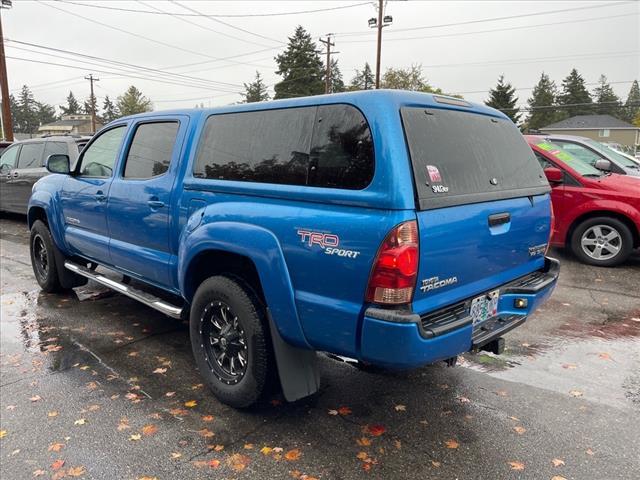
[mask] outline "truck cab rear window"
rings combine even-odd
[[[363,189],[370,183],[374,172],[373,144],[368,124],[358,109],[348,105],[328,105],[214,115],[207,120],[194,167],[194,176],[199,178],[351,189]]]
[[[413,169],[418,198],[421,209],[427,209],[547,193],[549,187],[539,163],[513,123],[505,119],[499,119],[475,113],[451,110],[409,107],[400,109]]]

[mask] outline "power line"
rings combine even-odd
[[[628,1],[602,4],[579,7],[535,12],[527,14],[522,14],[481,19],[441,24],[395,29],[395,32],[413,31],[418,30],[457,26],[474,24],[505,20],[561,13],[577,11],[612,7],[614,6],[625,5],[635,3]],[[354,36],[369,35],[370,31],[355,31],[353,32],[337,32],[336,35],[347,36]]]
[[[173,15],[185,17],[229,18],[271,17],[297,15],[301,14],[325,12],[352,8],[371,4],[369,2],[363,2],[348,5],[318,9],[288,12],[270,13],[240,14],[210,14],[194,13],[190,14],[182,13],[177,13]],[[164,15],[169,15],[169,12],[162,12],[124,8],[120,7],[111,7],[102,5],[88,4],[80,2],[64,0],[54,0],[62,3],[71,4],[79,6],[96,8],[108,10],[147,14]]]
[[[632,102],[628,105],[626,105],[616,101],[612,101],[608,102],[599,102],[579,103],[551,105],[543,105],[530,107],[524,106],[507,109],[496,109],[503,112],[510,111],[530,111],[544,109],[565,109],[565,108],[581,106],[596,108],[605,105],[615,108],[621,108],[636,107],[640,106],[640,102]]]
[[[236,26],[213,17],[206,17],[202,16],[207,19],[226,26],[233,29],[264,39],[283,45],[286,44],[280,40],[265,36]],[[184,5],[175,0],[168,0],[173,4],[177,5],[186,10],[199,15],[203,15],[202,13],[190,7]]]
[[[485,93],[489,93],[489,90],[478,90],[474,91],[457,91],[451,92],[455,95],[472,94]],[[606,83],[613,84],[624,84],[633,83],[634,80],[628,80],[626,81],[611,81]],[[528,90],[532,90],[537,87],[514,87],[515,91]],[[585,85],[599,85],[601,82],[585,82]]]

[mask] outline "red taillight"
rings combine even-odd
[[[418,234],[416,221],[410,221],[401,224],[394,228],[386,237],[379,250],[371,273],[367,290],[366,300],[373,303],[393,305],[409,303],[412,298],[417,276],[419,254],[418,243]]]

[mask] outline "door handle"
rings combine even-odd
[[[19,171],[18,173],[17,171],[13,173],[13,177],[15,178],[19,176]]]
[[[510,213],[506,212],[502,213],[501,213],[490,215],[488,218],[488,223],[490,227],[494,227],[505,224],[510,222],[511,216],[510,218]]]
[[[164,207],[164,202],[157,200],[152,199],[148,201],[148,203],[149,207],[153,209],[158,209]]]
[[[104,202],[106,198],[105,194],[100,190],[96,192],[95,197],[97,202],[100,203]]]

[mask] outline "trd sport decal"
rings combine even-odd
[[[300,229],[296,233],[301,237],[301,242],[311,247],[315,245],[319,246],[327,255],[335,255],[355,259],[362,252],[339,248],[340,242],[338,235],[333,234],[309,231]]]

